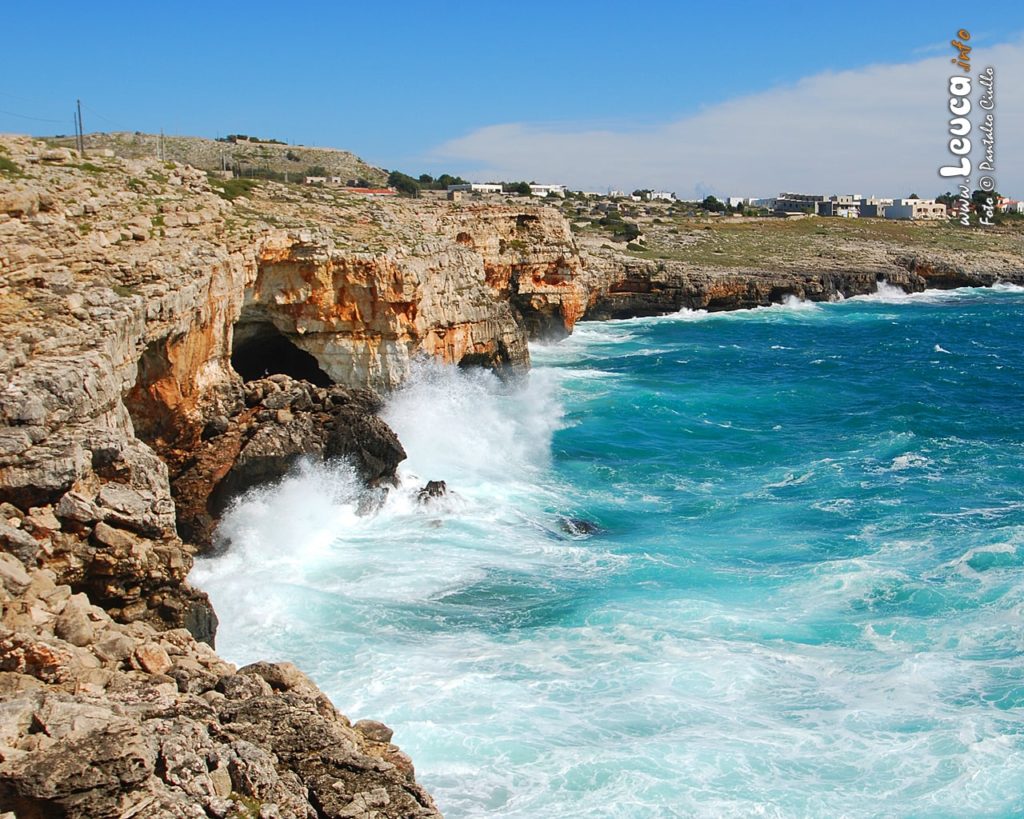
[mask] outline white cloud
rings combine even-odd
[[[916,192],[927,197],[954,186],[938,176],[937,169],[954,159],[948,150],[948,78],[954,71],[949,54],[903,64],[872,65],[856,70],[820,73],[788,86],[720,103],[677,121],[651,127],[627,130],[552,127],[527,123],[499,124],[482,128],[434,148],[429,158],[474,179],[530,179],[542,182],[562,182],[582,189],[653,187],[673,190],[686,197],[713,192],[720,195],[771,195],[782,190],[898,195]],[[972,51],[973,76],[989,64],[996,69],[997,184],[1000,192],[1024,195],[1024,44],[1024,40]],[[972,115],[975,165],[981,158],[978,100],[981,90],[975,78]],[[679,84],[714,81],[712,75],[679,78]]]

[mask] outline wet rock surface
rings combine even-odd
[[[207,428],[203,441],[190,451],[168,453],[172,468],[171,485],[177,511],[178,532],[200,550],[211,546],[216,520],[232,499],[257,486],[281,479],[302,459],[314,461],[341,460],[350,465],[369,487],[388,486],[396,480],[396,467],[407,456],[395,433],[376,415],[382,405],[380,397],[370,390],[334,386],[320,387],[280,374],[244,384],[244,400],[218,419],[216,429]]]

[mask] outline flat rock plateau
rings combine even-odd
[[[576,225],[566,207],[512,199],[495,203],[367,197],[333,188],[221,179],[190,165],[142,157],[146,141],[80,156],[69,148],[24,137],[0,137],[0,631],[0,808],[20,817],[423,817],[440,815],[386,726],[366,718],[352,724],[298,668],[263,661],[238,669],[214,651],[217,620],[206,596],[186,582],[195,554],[216,545],[216,518],[236,494],[282,477],[300,458],[347,461],[365,481],[368,506],[392,485],[405,452],[378,414],[385,393],[402,383],[419,357],[492,369],[511,379],[528,370],[530,338],[564,336],[581,320],[658,314],[686,308],[716,310],[756,307],[792,297],[821,301],[873,291],[881,279],[908,290],[1024,281],[1020,232],[994,231],[965,250],[898,238],[827,237],[786,258],[744,258],[720,231],[660,232],[651,222],[648,249],[631,253]],[[687,256],[688,247],[726,246],[708,264]],[[338,162],[374,179],[382,173],[339,151]],[[212,147],[199,145],[193,162],[210,164]]]

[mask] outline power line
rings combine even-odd
[[[0,110],[0,114],[4,114],[24,119],[42,122],[53,123],[60,123],[64,121],[62,120],[35,117],[4,110]]]
[[[116,128],[121,128],[123,124],[114,121],[98,112],[90,106],[83,105],[82,108],[94,116],[112,125]],[[127,128],[122,130],[128,130]]]

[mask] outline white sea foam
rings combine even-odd
[[[895,457],[888,468],[888,471],[898,472],[909,469],[926,467],[931,465],[931,460],[925,456],[915,453],[907,453]]]
[[[865,294],[852,297],[848,301],[867,301],[887,303],[901,303],[911,298],[911,294],[899,287],[891,284],[885,280],[881,280],[876,283],[876,291],[871,294]]]

